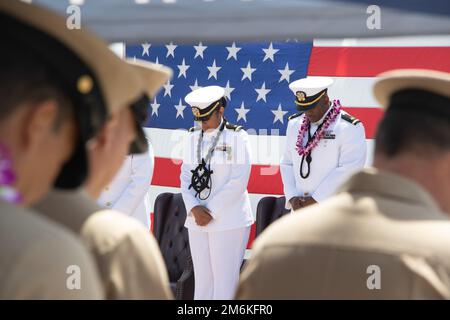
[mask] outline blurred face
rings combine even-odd
[[[324,115],[328,109],[330,104],[328,96],[325,94],[320,100],[317,105],[313,108],[305,112],[305,114],[311,122],[316,122],[320,120]]]
[[[222,117],[223,117],[224,109],[223,107],[220,107],[218,110],[214,111],[210,118],[208,120],[204,121],[201,122],[202,129],[203,131],[212,130],[217,129],[215,128],[219,127]]]
[[[117,172],[120,168],[125,158],[128,154],[131,142],[136,138],[136,125],[130,108],[124,108],[113,115],[104,126],[97,136],[90,144],[88,148],[88,153],[90,173],[85,187],[87,191],[93,198],[97,198],[103,189],[114,177]]]
[[[56,178],[62,166],[71,156],[74,148],[77,131],[73,118],[69,117],[61,122],[61,124],[55,129],[55,121],[58,115],[58,107],[55,101],[48,101],[36,105],[23,107],[17,116],[12,118],[15,128],[10,128],[17,133],[10,135],[10,148],[13,154],[14,169],[18,177],[15,187],[22,195],[23,205],[27,206],[33,204],[39,200],[51,189]]]

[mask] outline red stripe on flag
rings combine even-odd
[[[151,184],[154,185],[162,186],[179,188],[180,184],[181,162],[170,158],[155,157],[155,165],[154,172]]]
[[[315,76],[357,77],[373,77],[384,71],[401,68],[421,68],[438,70],[450,72],[450,47],[313,47],[308,70],[308,75]]]

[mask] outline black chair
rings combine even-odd
[[[166,193],[162,193],[155,199],[154,214],[154,234],[162,253],[168,272],[171,288],[177,300],[192,300],[194,297],[194,273],[192,260],[189,245],[188,232],[184,225],[186,217],[186,209],[181,194]]]
[[[290,210],[285,208],[285,197],[273,197],[271,196],[262,198],[258,203],[256,213],[256,229],[255,238],[268,226],[274,221],[286,214],[290,212]]]

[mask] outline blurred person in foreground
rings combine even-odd
[[[322,203],[303,210],[301,214],[288,216],[270,226],[255,242],[253,255],[243,273],[237,295],[239,299],[450,299],[450,293],[450,164],[450,74],[436,71],[424,70],[395,70],[381,75],[374,87],[375,96],[386,111],[377,131],[374,167],[353,175],[335,196]]]
[[[129,154],[125,157],[122,165],[112,180],[102,191],[97,201],[99,205],[125,214],[136,219],[149,230],[151,229],[150,216],[150,208],[147,198],[151,183],[155,162],[153,149],[149,140],[148,143],[148,151],[141,154]]]
[[[102,208],[95,201],[120,168],[126,155],[146,152],[147,142],[141,127],[145,117],[148,101],[147,96],[153,96],[164,82],[169,79],[171,73],[165,68],[140,61],[134,65],[148,85],[145,92],[140,92],[143,96],[134,102],[130,101],[122,106],[118,112],[111,110],[111,116],[87,147],[89,163],[89,175],[83,190],[75,192],[54,191],[35,207],[44,215],[66,226],[80,235],[83,240],[93,253],[97,263],[105,290],[107,299],[171,299],[173,296],[170,289],[167,271],[160,251],[155,239],[139,221],[118,211]]]
[[[36,204],[49,189],[56,177],[55,186],[59,189],[75,189],[84,184],[91,197],[96,198],[120,166],[132,143],[131,153],[146,152],[146,142],[140,125],[145,116],[148,99],[171,74],[165,69],[146,64],[130,65],[114,55],[105,43],[85,30],[68,30],[63,18],[43,8],[17,1],[0,2],[2,39],[3,43],[1,77],[2,114],[0,123],[2,152],[1,212],[0,235],[2,242],[0,265],[0,297],[5,298],[31,299],[48,298],[73,298],[90,299],[103,298],[105,289],[107,298],[170,298],[167,275],[161,255],[155,240],[139,223],[119,213],[107,212],[92,213],[102,210],[81,191],[56,191],[38,206]],[[73,235],[72,230],[79,235],[94,257],[99,275],[89,253]],[[41,215],[27,211],[22,207],[34,205]],[[57,177],[62,164],[64,168]]]

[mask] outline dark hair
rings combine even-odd
[[[224,108],[226,108],[227,104],[227,99],[224,97],[223,96],[220,100],[221,106]]]
[[[72,102],[61,88],[56,79],[52,76],[52,72],[46,67],[46,64],[41,61],[24,47],[11,43],[7,42],[2,45],[2,50],[0,50],[0,95],[1,99],[0,106],[0,120],[4,119],[14,112],[16,108],[25,103],[40,103],[50,99],[55,100],[58,106],[58,116],[54,124],[55,130],[58,130],[64,120],[73,115]]]
[[[403,90],[393,95],[389,106],[383,118],[379,124],[376,136],[376,152],[381,153],[389,157],[393,157],[404,152],[413,152],[425,156],[436,153],[450,150],[450,99],[433,93],[421,90]]]

